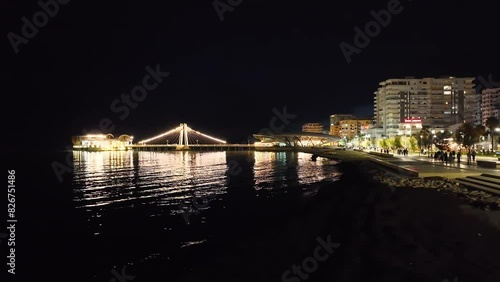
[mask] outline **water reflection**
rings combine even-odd
[[[165,217],[177,215],[182,211],[178,205],[192,205],[193,197],[217,200],[243,202],[256,196],[259,190],[266,191],[278,191],[286,188],[313,183],[326,179],[335,179],[339,174],[335,166],[325,163],[319,159],[315,162],[311,161],[309,154],[293,152],[203,152],[184,151],[166,152],[136,152],[130,151],[108,152],[96,152],[74,151],[73,156],[74,166],[73,185],[75,206],[86,211],[89,226],[100,226],[93,234],[102,234],[104,222],[101,216],[105,215],[109,218],[111,214],[119,220],[128,220],[124,216],[134,209],[135,217]],[[223,198],[228,193],[232,193],[229,197]]]
[[[92,152],[74,151],[73,156],[74,166],[72,188],[73,203],[76,208],[74,220],[75,226],[86,226],[78,234],[78,242],[86,242],[85,248],[90,259],[99,254],[100,260],[86,260],[81,270],[100,269],[108,282],[110,265],[138,264],[153,257],[169,257],[178,250],[185,250],[215,238],[221,242],[238,237],[239,232],[245,233],[254,224],[264,224],[282,216],[302,205],[308,195],[313,194],[314,188],[306,185],[329,179],[336,180],[340,174],[334,165],[319,158],[316,162],[311,161],[310,155],[296,152],[256,152],[252,151],[208,152],[179,151],[163,152]],[[188,210],[193,213],[186,222],[185,217]]]

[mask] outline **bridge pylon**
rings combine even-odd
[[[177,147],[176,145],[176,150],[189,150],[189,146],[188,129],[187,123],[180,123],[179,129],[180,127],[179,141]]]

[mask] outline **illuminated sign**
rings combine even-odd
[[[404,123],[420,123],[423,121],[419,118],[414,118],[410,119],[404,119]]]

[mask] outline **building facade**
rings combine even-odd
[[[385,136],[384,133],[384,129],[381,127],[374,125],[370,126],[369,127],[369,128],[365,130],[361,130],[361,134],[368,138],[381,138]]]
[[[340,129],[341,131],[340,123],[341,121],[346,120],[354,119],[355,118],[354,115],[348,114],[335,114],[330,116],[330,135],[337,136],[339,137],[340,135]]]
[[[320,123],[307,123],[302,126],[302,132],[319,133],[323,133],[323,125]]]
[[[373,124],[373,118],[361,117],[356,117],[353,115],[332,115],[331,120],[330,135],[336,136],[340,138],[344,138],[351,139],[358,135],[364,134]]]
[[[399,125],[398,135],[403,136],[410,136],[421,131],[422,127],[422,120],[418,118],[414,118],[412,119],[406,119],[402,122]]]
[[[126,150],[129,148],[127,146],[132,144],[133,137],[128,135],[120,135],[117,139],[111,134],[87,134],[89,135],[77,136],[72,136],[73,149],[78,150],[103,151]]]
[[[500,120],[500,88],[494,88],[492,89],[484,89],[481,96],[482,100],[481,103],[482,121],[482,125],[486,127],[486,122],[489,117],[495,117]]]
[[[480,124],[480,110],[479,103],[480,95],[477,94],[474,85],[474,77],[457,78],[453,77],[429,78],[420,78],[408,77],[400,79],[389,79],[379,83],[380,86],[375,93],[374,102],[374,117],[376,124],[384,129],[384,135],[388,137],[398,135],[405,120],[421,120],[422,126],[426,126],[434,128],[445,128],[454,124],[465,122],[471,122],[475,124]]]

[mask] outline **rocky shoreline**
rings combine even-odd
[[[396,175],[385,171],[377,170],[371,170],[370,172],[373,176],[374,180],[386,185],[391,189],[405,187],[420,189],[437,189],[437,191],[448,192],[456,195],[463,199],[467,200],[472,206],[481,207],[485,209],[491,209],[496,210],[500,209],[500,197],[483,191],[472,190],[457,182],[452,179],[448,179],[440,177],[431,177],[427,178],[411,177]]]

